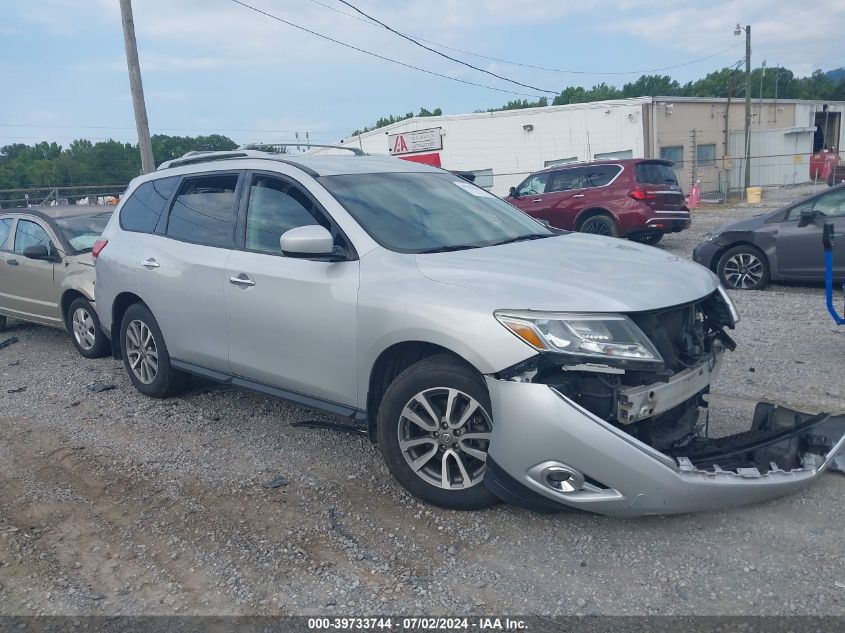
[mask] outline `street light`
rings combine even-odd
[[[746,53],[745,57],[746,67],[745,108],[745,173],[744,188],[747,189],[750,185],[750,133],[751,111],[751,26],[747,25],[743,28],[738,22],[734,31],[734,36],[740,36],[744,30],[746,37]]]

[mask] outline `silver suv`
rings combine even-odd
[[[350,418],[368,429],[394,476],[418,498],[449,508],[480,508],[501,499],[544,511],[569,506],[615,515],[681,512],[767,499],[806,486],[829,466],[842,444],[844,417],[800,415],[771,405],[758,405],[753,432],[716,440],[707,438],[697,416],[726,349],[734,345],[723,329],[735,326],[736,312],[714,274],[702,267],[652,248],[610,238],[551,230],[484,190],[446,171],[392,158],[360,155],[290,155],[241,150],[225,153],[187,155],[134,180],[96,247],[97,309],[101,323],[136,389],[153,398],[177,394],[191,374],[264,393]]]

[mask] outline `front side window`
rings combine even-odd
[[[549,176],[548,172],[536,174],[530,177],[519,186],[517,193],[519,196],[530,195],[538,195],[544,193]]]
[[[291,229],[303,226],[319,224],[330,230],[330,225],[300,188],[284,180],[262,176],[255,176],[250,190],[246,221],[245,249],[270,253],[281,254],[280,236]]]
[[[2,218],[0,221],[0,250],[5,250],[5,245],[11,231],[12,222],[12,218]]]
[[[579,189],[585,187],[584,180],[587,171],[583,168],[572,168],[553,172],[548,185],[548,192],[560,192],[575,189]]]
[[[19,254],[23,254],[23,252],[27,247],[40,245],[44,245],[48,247],[48,251],[52,254],[54,249],[50,239],[46,232],[40,225],[35,222],[27,220],[19,219],[16,228],[14,246],[14,251]]]
[[[529,217],[485,190],[453,175],[433,173],[373,173],[321,177],[320,182],[329,192],[372,237],[385,248],[404,253],[420,253],[467,249],[523,240],[551,237],[553,233]]]
[[[137,232],[152,233],[165,209],[167,202],[178,179],[173,177],[142,183],[124,203],[120,211],[120,225],[124,230]]]
[[[208,246],[229,247],[233,245],[234,230],[236,215],[236,190],[238,179],[238,174],[205,175],[186,179],[180,188],[170,212],[166,234],[171,237]]]
[[[790,209],[785,217],[785,221],[799,221],[802,211],[813,211],[822,218],[837,217],[845,217],[845,190],[837,190],[822,195],[815,199],[806,201],[795,206]]]

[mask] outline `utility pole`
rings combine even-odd
[[[141,158],[142,172],[147,173],[155,171],[155,163],[153,155],[142,82],[135,36],[131,0],[120,0],[120,6],[131,92]]]
[[[744,183],[746,190],[750,185],[751,172],[750,159],[750,155],[751,141],[750,137],[751,119],[751,99],[752,95],[751,90],[751,26],[747,24],[745,28],[746,40],[746,77],[745,100],[745,179]]]

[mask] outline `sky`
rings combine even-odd
[[[229,0],[133,0],[134,17],[151,133],[186,135],[222,133],[240,143],[289,141],[308,132],[312,142],[333,143],[382,116],[439,107],[451,115],[495,107],[517,98],[534,99],[547,93],[503,81],[435,55],[362,18],[340,0],[243,0],[265,12],[349,44],[418,67],[499,90],[466,85],[390,63],[303,32]],[[841,37],[845,22],[845,1],[814,0],[812,13],[793,0],[599,0],[349,0],[352,4],[401,32],[480,56],[440,48],[442,52],[519,82],[556,93],[568,85],[590,86],[603,81],[620,86],[646,72],[720,53],[709,59],[662,72],[684,82],[738,61],[744,57],[744,38],[733,35],[735,24],[752,24],[753,65],[786,66],[798,75],[845,66]],[[74,138],[136,140],[118,0],[0,0],[0,145],[52,140],[65,145]],[[490,58],[547,68],[543,70],[494,61]]]

